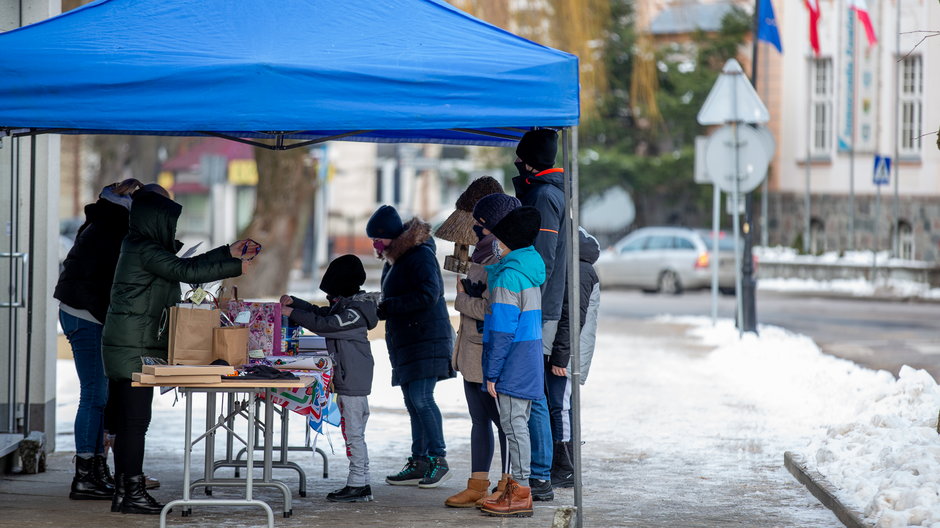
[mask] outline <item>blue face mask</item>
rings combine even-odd
[[[484,238],[483,227],[478,225],[473,225],[472,228],[478,239],[478,240],[482,240]]]

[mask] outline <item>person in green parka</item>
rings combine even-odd
[[[111,292],[111,300],[103,329],[102,350],[105,372],[110,379],[109,389],[117,402],[115,417],[116,436],[113,448],[115,463],[115,492],[111,508],[113,512],[151,514],[159,514],[164,507],[146,492],[143,467],[145,435],[150,423],[153,388],[131,387],[132,373],[141,371],[142,357],[168,358],[168,310],[181,300],[180,283],[204,283],[241,275],[247,268],[248,262],[239,258],[243,255],[253,257],[260,248],[255,242],[244,240],[217,248],[192,258],[182,258],[175,256],[183,244],[175,240],[177,222],[183,207],[170,199],[166,189],[150,183],[133,194],[128,233],[122,244]]]

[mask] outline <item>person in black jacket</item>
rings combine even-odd
[[[430,225],[416,217],[404,224],[394,207],[383,205],[370,218],[366,230],[380,258],[386,260],[382,273],[382,300],[379,305],[379,318],[386,320],[386,339],[392,370],[392,385],[401,387],[411,423],[412,453],[402,471],[385,479],[391,485],[417,485],[422,488],[434,488],[450,477],[446,456],[442,415],[434,399],[434,388],[438,381],[456,377],[451,364],[454,336],[444,297],[443,281],[430,231]]]
[[[322,278],[319,288],[327,294],[328,306],[316,306],[296,297],[284,295],[280,299],[283,316],[325,338],[327,348],[333,361],[333,384],[342,418],[341,426],[349,462],[349,470],[346,486],[330,493],[325,497],[332,502],[367,502],[373,500],[370,481],[368,449],[365,440],[365,429],[370,414],[368,400],[372,387],[374,364],[368,333],[378,323],[377,306],[377,294],[360,291],[366,276],[361,260],[354,255],[344,255],[332,260]]]
[[[553,377],[564,378],[564,363],[552,356],[554,339],[561,316],[567,275],[567,231],[564,189],[565,181],[563,168],[554,168],[557,151],[557,133],[550,129],[538,129],[527,132],[522,138],[516,148],[517,159],[515,164],[520,174],[512,179],[516,195],[523,205],[537,208],[541,217],[541,227],[534,246],[546,265],[546,279],[542,286],[543,352],[545,356],[546,391],[555,386],[548,380]],[[554,496],[550,480],[553,452],[549,413],[546,399],[533,401],[529,423],[532,454],[530,486],[534,500],[551,501]]]
[[[110,500],[115,488],[107,463],[104,444],[105,432],[105,415],[108,399],[108,379],[105,374],[101,353],[102,330],[110,299],[110,293],[122,241],[127,233],[132,194],[141,184],[135,178],[105,186],[96,202],[84,206],[86,221],[78,231],[74,244],[63,263],[63,268],[53,295],[60,301],[59,319],[63,332],[70,343],[80,384],[80,398],[74,425],[74,434],[76,451],[74,476],[69,497],[75,499]]]
[[[570,322],[568,316],[569,304],[566,296],[553,348],[553,361],[557,359],[564,368],[565,377],[553,376],[546,380],[549,385],[549,406],[554,447],[551,480],[554,487],[573,487],[574,483],[571,442],[571,422]],[[600,247],[598,241],[581,227],[579,233],[579,261],[580,347],[581,385],[585,381],[593,354],[597,322],[596,318],[600,294],[599,279],[594,266],[600,255]]]

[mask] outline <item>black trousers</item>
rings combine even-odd
[[[134,476],[143,474],[143,462],[145,446],[145,436],[151,420],[152,410],[153,388],[131,387],[131,380],[121,379],[111,379],[109,386],[110,393],[109,398],[113,406],[113,420],[111,433],[116,435],[113,447],[115,464],[115,474],[122,474],[128,476]]]

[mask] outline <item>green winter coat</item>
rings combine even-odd
[[[141,372],[142,356],[167,359],[168,347],[168,308],[181,301],[180,283],[204,283],[241,275],[241,260],[231,257],[229,246],[223,246],[193,258],[180,258],[175,255],[182,244],[175,240],[176,225],[182,209],[178,203],[153,192],[135,193],[129,220],[128,236],[123,241],[111,292],[111,298],[103,330],[102,351],[106,374],[111,379],[130,379],[133,372]]]

